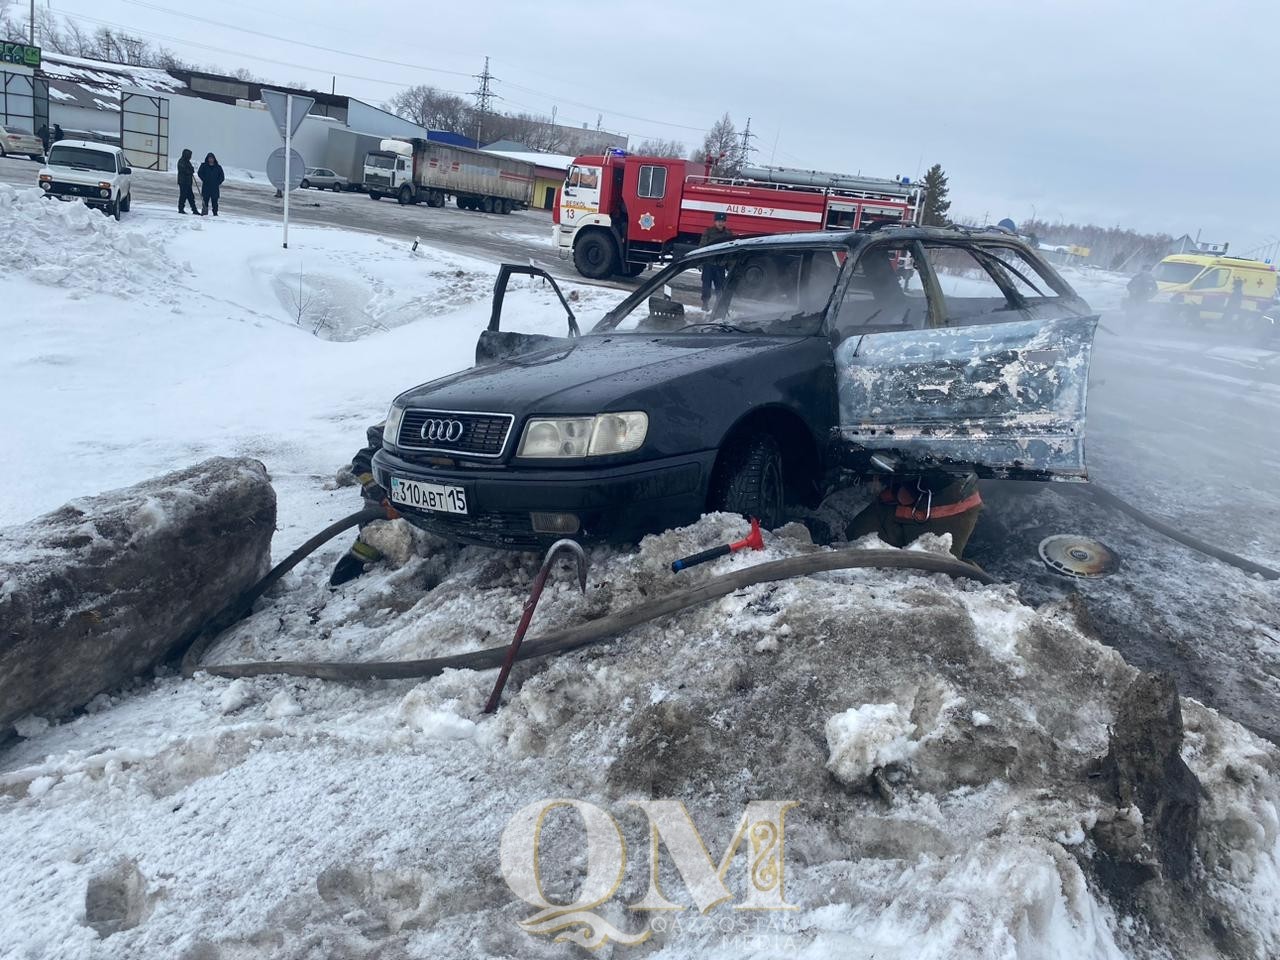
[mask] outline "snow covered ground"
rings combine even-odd
[[[1108,881],[1106,837],[1141,826],[1142,815],[1107,796],[1090,776],[1133,670],[1098,632],[1163,605],[1175,633],[1207,602],[1193,580],[1212,577],[1235,607],[1224,636],[1266,685],[1265,620],[1278,609],[1275,586],[1157,551],[1141,532],[1091,518],[1069,495],[1051,490],[1003,508],[983,524],[1032,547],[1049,522],[1119,538],[1132,577],[1062,591],[1031,561],[976,538],[985,565],[1024,586],[983,587],[915,573],[848,572],[754,587],[633,631],[621,641],[517,667],[498,715],[480,714],[494,671],[350,687],[310,680],[147,677],[61,724],[28,717],[0,754],[0,957],[169,957],[208,960],[260,957],[587,957],[585,951],[520,928],[536,909],[514,895],[499,869],[499,837],[517,809],[551,797],[590,802],[618,819],[630,855],[619,886],[594,912],[623,933],[651,934],[642,946],[605,945],[598,957],[1095,958],[1280,955],[1280,754],[1273,745],[1189,699],[1183,757],[1204,786],[1192,889],[1156,883],[1128,896]],[[493,264],[341,230],[295,227],[283,252],[278,225],[185,217],[140,205],[123,224],[0,185],[0,405],[0,441],[18,460],[0,497],[0,524],[24,520],[78,495],[121,485],[218,453],[259,456],[279,491],[278,556],[357,503],[331,479],[399,389],[468,364],[487,315]],[[403,562],[330,593],[325,579],[344,542],[308,559],[210,652],[210,660],[428,657],[506,643],[536,569],[534,558],[439,544],[396,523],[379,529]],[[682,800],[716,860],[750,800],[797,800],[785,821],[785,912],[638,913],[624,908],[647,890],[646,822],[627,800]],[[625,551],[594,549],[585,597],[558,572],[539,608],[533,633],[606,614],[726,570],[815,549],[796,526],[770,535],[766,552],[721,560],[673,580],[669,559],[741,535],[743,521],[715,514]],[[1175,469],[1167,444],[1134,431],[1142,394],[1174,409],[1159,383],[1113,379],[1141,367],[1146,347],[1100,358],[1117,401],[1095,462],[1113,484],[1151,484],[1133,458]],[[550,899],[567,902],[589,863],[580,829],[553,815],[543,836],[542,876]],[[560,333],[565,320],[549,289],[522,280],[507,304],[524,329]],[[1276,547],[1275,524],[1224,520],[1265,561]],[[573,286],[584,322],[621,297],[620,292]],[[749,894],[744,850],[725,876],[735,900]],[[661,889],[671,900],[690,901],[667,858]],[[1170,483],[1173,508],[1196,502]]]

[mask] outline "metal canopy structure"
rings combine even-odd
[[[169,98],[157,95],[121,91],[121,145],[132,168],[167,171],[169,166]]]

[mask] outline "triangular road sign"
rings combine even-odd
[[[315,102],[315,98],[293,94],[292,117],[292,128],[286,135],[287,94],[279,91],[263,89],[262,96],[282,137],[291,136],[296,133],[301,123],[306,117],[311,107]]]

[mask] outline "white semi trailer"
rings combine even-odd
[[[363,184],[371,198],[394,197],[402,204],[424,203],[436,207],[443,206],[449,196],[453,196],[459,208],[504,214],[527,207],[531,203],[536,170],[531,164],[477,150],[417,138],[403,139],[383,139],[378,150],[365,155]]]

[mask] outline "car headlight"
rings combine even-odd
[[[50,191],[52,186],[50,182],[42,179],[40,182],[40,187],[46,191]]]
[[[105,198],[109,198],[111,192],[107,189],[100,189],[99,191],[100,197]]]
[[[592,417],[552,418],[534,418],[527,423],[516,456],[532,458],[575,458],[625,453],[639,449],[647,433],[648,420],[646,412],[605,413]]]
[[[392,402],[384,426],[384,445],[397,446],[401,425],[405,411],[404,407]]]

